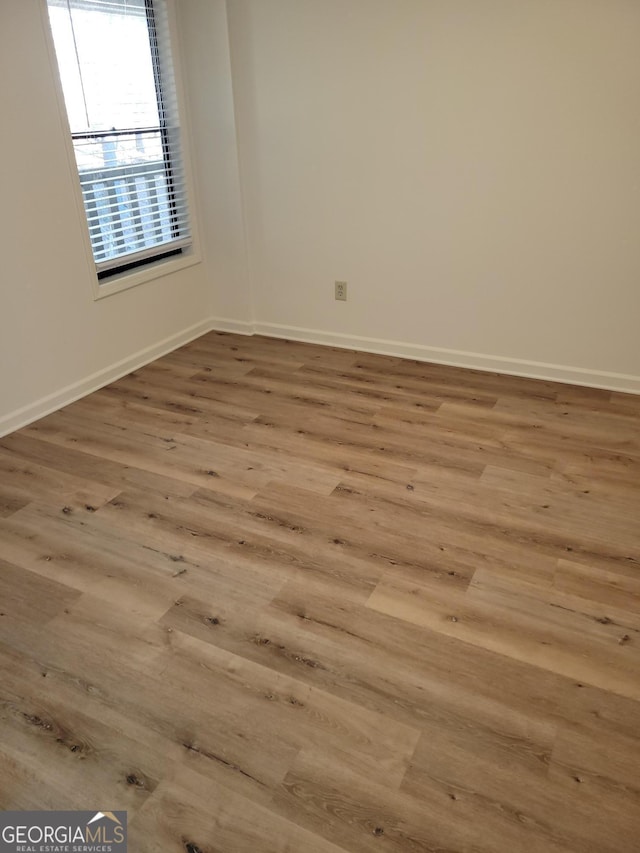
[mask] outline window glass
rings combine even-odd
[[[189,242],[188,218],[167,35],[158,26],[160,0],[48,0],[49,14],[94,257],[100,279],[137,264],[155,260],[160,255],[180,252]]]

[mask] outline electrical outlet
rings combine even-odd
[[[347,301],[347,281],[335,281],[335,300],[342,301]]]

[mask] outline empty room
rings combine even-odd
[[[0,325],[0,853],[638,853],[640,844],[640,3],[631,0],[0,0],[2,199]]]

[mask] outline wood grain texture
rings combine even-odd
[[[636,853],[640,846],[640,397],[258,337],[211,333],[0,442],[0,808],[127,809],[134,853],[418,853]]]

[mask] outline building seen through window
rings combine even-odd
[[[160,19],[165,11],[160,0],[48,0],[49,14],[94,257],[100,278],[181,250],[189,243],[188,221],[175,98],[166,26]]]

